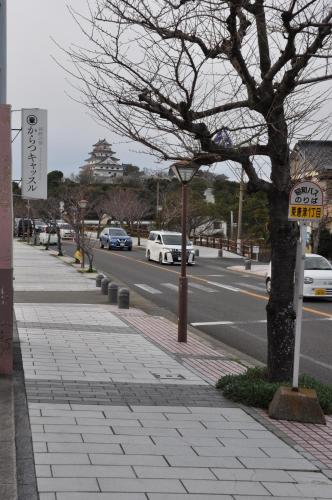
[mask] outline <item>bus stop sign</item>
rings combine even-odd
[[[323,193],[321,188],[317,183],[310,181],[303,181],[294,185],[290,193],[289,210],[288,219],[294,221],[317,221],[321,219],[323,215]]]

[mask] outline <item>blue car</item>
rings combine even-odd
[[[116,228],[108,227],[103,229],[102,233],[100,235],[100,249],[105,247],[110,250],[114,249],[118,249],[122,250],[126,249],[130,251],[132,250],[132,241],[131,237],[127,234],[125,230],[121,228]]]

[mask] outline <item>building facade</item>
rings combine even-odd
[[[119,159],[115,157],[115,153],[112,149],[112,146],[104,139],[100,139],[97,143],[93,145],[93,149],[89,154],[89,158],[85,159],[85,164],[80,167],[80,176],[84,175],[92,181],[90,182],[109,183],[113,183],[123,178],[123,165],[119,164]]]
[[[324,218],[326,223],[326,227],[332,232],[332,141],[299,141],[295,146],[291,154],[291,174],[293,179],[299,180],[309,180],[318,183],[323,190],[324,200]]]

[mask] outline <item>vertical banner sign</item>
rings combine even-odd
[[[29,199],[47,199],[47,110],[37,109],[22,109],[22,198]]]

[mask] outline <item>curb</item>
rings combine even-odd
[[[13,378],[11,377],[0,377],[0,468],[1,472],[0,477],[0,496],[1,500],[17,500],[16,464],[15,435],[14,395]]]

